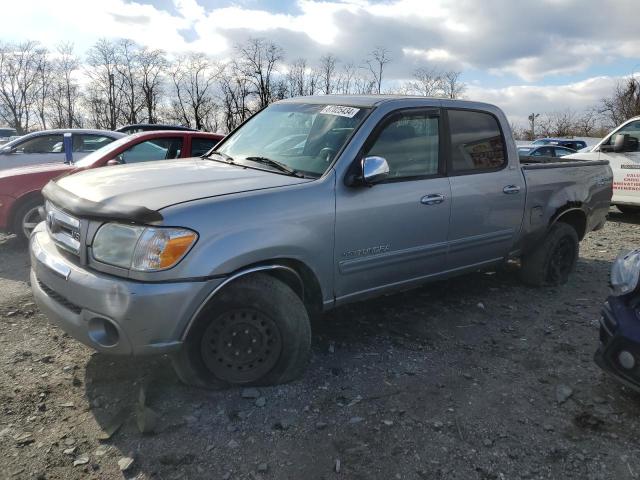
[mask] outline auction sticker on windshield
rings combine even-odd
[[[352,107],[335,105],[328,105],[322,109],[319,113],[323,114],[334,115],[350,118],[352,118],[358,113],[360,109]]]

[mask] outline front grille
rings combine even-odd
[[[80,254],[80,220],[59,209],[49,202],[46,202],[46,221],[47,231],[57,246],[77,256]]]
[[[41,289],[51,298],[59,304],[64,307],[76,314],[80,314],[81,310],[81,307],[75,304],[62,295],[58,293],[43,283],[42,281],[38,280],[38,284]]]

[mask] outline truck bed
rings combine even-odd
[[[522,225],[524,242],[520,246],[524,249],[530,248],[545,234],[546,228],[558,212],[571,209],[579,209],[587,212],[587,223],[585,233],[589,232],[604,220],[608,211],[611,196],[612,180],[611,173],[607,161],[597,160],[563,159],[555,157],[536,157],[534,161],[528,162],[529,157],[520,158],[522,171],[526,185],[526,193],[525,212]]]

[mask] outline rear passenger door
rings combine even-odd
[[[452,189],[451,221],[449,231],[449,268],[454,270],[491,263],[505,257],[513,245],[522,221],[525,197],[525,187],[521,169],[515,165],[509,166],[506,143],[497,118],[489,113],[480,111],[447,109],[449,152],[447,169]]]

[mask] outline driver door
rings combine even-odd
[[[385,159],[389,167],[389,174],[386,179],[372,186],[347,186],[341,180],[336,187],[336,214],[334,259],[335,279],[335,295],[337,301],[350,299],[438,274],[446,269],[447,257],[447,244],[451,199],[449,179],[443,175],[444,165],[440,139],[441,124],[438,110],[417,110],[413,109],[394,113],[379,125],[366,143],[361,156],[379,156]]]

